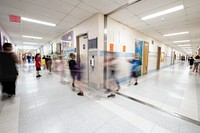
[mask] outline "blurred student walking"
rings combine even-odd
[[[16,86],[16,80],[18,75],[18,71],[16,67],[16,63],[20,63],[20,61],[14,53],[12,52],[13,48],[11,43],[4,43],[3,46],[3,52],[0,52],[0,80],[2,87],[2,91],[3,95],[5,93],[8,94],[9,97],[16,94],[15,92]],[[5,96],[1,97],[3,98]]]
[[[115,53],[111,53],[111,57],[109,58],[105,64],[108,68],[109,72],[109,76],[107,80],[104,82],[106,82],[106,86],[108,87],[109,86],[109,88],[107,88],[107,91],[107,92],[112,91],[110,92],[112,93],[107,96],[108,98],[115,97],[115,91],[119,91],[120,87],[120,84],[118,80],[116,75],[117,73],[117,58]],[[115,85],[117,85],[117,89],[115,89]]]
[[[35,59],[36,73],[36,77],[41,77],[40,73],[38,72],[41,71],[41,58],[39,53],[37,54],[36,55]]]
[[[134,78],[135,78],[135,82],[134,85],[138,85],[138,81],[137,83],[138,79],[139,73],[141,70],[140,66],[142,65],[141,61],[139,59],[139,55],[136,55],[134,59],[127,60],[130,61],[128,62],[132,64],[130,75],[129,84],[130,87],[131,83],[131,79]]]

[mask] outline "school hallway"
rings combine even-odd
[[[20,67],[20,75],[17,82],[16,96],[9,100],[0,101],[0,132],[3,133],[144,133],[200,133],[200,74],[191,71],[187,63],[179,63],[173,66],[167,67],[159,71],[153,72],[145,76],[139,78],[138,86],[130,85],[129,87],[126,82],[121,85],[121,89],[115,98],[108,99],[105,90],[98,90],[86,88],[84,91],[85,96],[77,96],[77,92],[72,91],[71,87],[71,83],[61,84],[59,73],[54,72],[50,73],[45,70],[41,70],[42,78],[35,78],[35,69],[34,65],[24,65]]]

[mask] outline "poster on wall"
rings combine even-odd
[[[61,51],[64,53],[75,51],[75,48],[73,44],[74,44],[73,41],[73,31],[67,33],[61,37]]]
[[[143,50],[143,41],[137,40],[135,40],[135,56],[138,56],[140,61],[142,62]],[[139,75],[137,76],[141,76],[141,64],[139,67]]]

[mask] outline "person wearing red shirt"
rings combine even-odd
[[[39,72],[41,69],[41,60],[39,52],[37,55],[36,53],[35,62],[36,69],[37,73],[36,71],[36,77],[41,77],[41,74],[40,76]]]

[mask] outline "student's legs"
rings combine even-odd
[[[82,96],[84,95],[83,90],[83,86],[81,80],[77,80],[79,92],[78,91],[77,95]]]
[[[75,74],[73,73],[71,73],[72,79],[72,87],[75,87]]]

